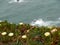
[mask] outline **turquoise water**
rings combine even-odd
[[[30,23],[36,25],[34,24],[42,25],[40,24],[45,25],[49,25],[53,24],[56,25],[60,25],[60,0],[24,0],[20,2],[14,2],[14,0],[0,0],[0,20],[7,20],[14,23],[24,22],[25,23]],[[12,1],[12,2],[11,3],[11,1]]]

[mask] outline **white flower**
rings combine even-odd
[[[24,38],[24,39],[28,37],[25,35],[23,35],[22,38]]]
[[[27,34],[29,31],[31,30],[27,30]]]
[[[49,36],[50,34],[50,32],[48,32],[44,33],[45,36]]]
[[[13,36],[15,34],[13,33],[9,33],[8,36]]]
[[[6,32],[2,32],[1,35],[6,35],[8,33]]]
[[[53,33],[57,31],[57,29],[53,29],[52,31],[51,29],[51,33]]]
[[[23,25],[22,21],[21,23],[18,24]]]

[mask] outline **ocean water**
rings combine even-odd
[[[32,25],[37,25],[42,26],[42,25],[46,26],[51,25],[55,25],[59,26],[60,24],[60,0],[21,0],[18,2],[15,0],[0,0],[0,20],[8,20],[9,22],[16,23],[22,22],[31,24]]]

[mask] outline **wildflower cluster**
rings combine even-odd
[[[2,36],[7,35],[7,32],[2,32],[1,34]],[[13,33],[9,33],[8,36],[13,36],[15,34]]]
[[[53,26],[49,27],[45,27],[43,26],[39,27],[35,26],[30,26],[32,25],[22,23],[22,22],[16,25],[17,24],[10,23],[6,21],[0,21],[0,45],[60,45],[60,27],[51,27]]]

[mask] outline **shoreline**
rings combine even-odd
[[[59,45],[60,43],[60,27],[52,26],[48,27],[44,26],[39,27],[37,26],[32,26],[29,24],[25,24],[21,22],[22,23],[17,24],[17,25],[13,23],[9,23],[9,22],[5,20],[6,21],[0,21],[0,45],[38,45],[36,44],[41,45]]]

